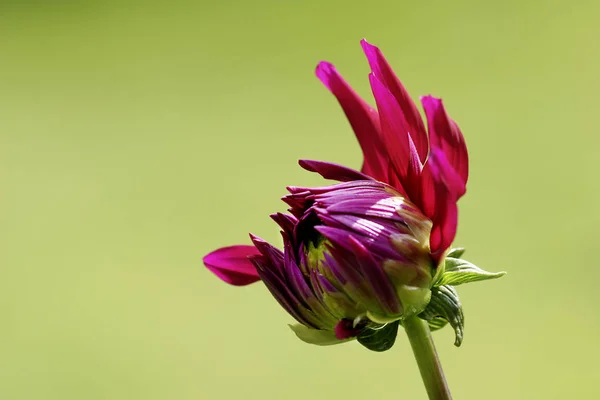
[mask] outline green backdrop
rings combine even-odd
[[[286,185],[319,185],[324,182],[296,166],[299,158],[322,159],[360,167],[360,150],[336,101],[314,76],[314,66],[323,59],[333,62],[359,92],[369,97],[368,68],[358,42],[363,37],[380,46],[415,99],[427,93],[443,97],[451,116],[460,123],[470,149],[471,173],[467,196],[461,200],[459,231],[455,244],[467,247],[466,258],[486,269],[509,271],[503,279],[469,285],[459,290],[466,314],[465,342],[455,349],[450,329],[434,334],[448,379],[456,399],[600,399],[598,224],[600,220],[600,121],[598,117],[600,10],[598,1],[391,1],[369,2],[297,0],[132,2],[126,1],[0,2],[0,398],[8,400],[185,399],[425,399],[425,393],[407,339],[401,335],[391,352],[375,354],[354,343],[324,349],[299,342],[286,325],[292,321],[261,284],[233,289],[215,278],[201,265],[203,255],[219,246],[248,242],[248,231],[279,244],[278,230],[266,215],[286,209],[279,199]]]

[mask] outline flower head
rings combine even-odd
[[[457,201],[465,193],[468,174],[468,156],[463,136],[456,123],[448,117],[441,100],[430,96],[420,98],[427,121],[427,129],[415,105],[378,48],[362,40],[362,45],[371,69],[369,78],[377,110],[362,100],[330,63],[322,62],[317,66],[316,75],[338,100],[352,127],[363,151],[364,160],[361,172],[335,164],[318,161],[300,160],[301,167],[341,183],[315,188],[288,187],[289,194],[282,199],[290,206],[288,214],[275,214],[271,216],[281,228],[284,245],[283,252],[252,234],[253,246],[235,246],[217,250],[203,258],[207,267],[228,283],[241,286],[261,279],[279,303],[299,323],[292,327],[299,337],[311,343],[330,344],[361,336],[366,330],[373,330],[425,311],[445,266],[445,257],[455,236],[457,225]],[[429,312],[429,319],[440,316]]]

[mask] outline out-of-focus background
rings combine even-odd
[[[314,66],[323,59],[333,62],[359,92],[369,97],[368,68],[358,42],[363,37],[380,46],[415,99],[429,93],[443,97],[448,110],[462,128],[470,150],[471,172],[467,196],[460,201],[460,224],[456,244],[467,247],[466,258],[487,269],[509,271],[505,278],[459,288],[467,319],[464,346],[456,349],[450,329],[434,334],[449,382],[456,399],[598,399],[600,388],[598,230],[600,219],[600,123],[598,118],[600,5],[597,1],[474,1],[381,2],[264,0],[228,2],[73,1],[67,2],[17,1],[0,3],[0,398],[8,400],[134,399],[425,399],[425,394],[407,339],[400,335],[393,350],[378,355],[355,343],[325,349],[301,343],[286,325],[292,321],[260,284],[237,289],[220,282],[202,266],[202,255],[220,246],[248,242],[248,231],[279,244],[278,230],[266,215],[286,208],[279,200],[288,185],[320,185],[324,181],[296,166],[299,158],[323,159],[359,168],[362,156],[337,102],[314,76]]]

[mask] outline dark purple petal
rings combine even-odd
[[[320,62],[316,70],[316,75],[337,99],[353,129],[361,147],[364,155],[364,162],[362,172],[378,180],[385,181],[387,172],[385,166],[387,159],[385,151],[382,144],[379,139],[379,124],[378,115],[376,111],[364,101],[358,95],[345,81],[340,75],[332,64],[325,62]]]
[[[292,236],[295,224],[298,222],[297,218],[291,215],[280,213],[276,213],[269,215],[282,229],[290,238]]]
[[[338,164],[320,161],[310,160],[299,160],[299,165],[306,170],[320,174],[324,178],[344,182],[348,181],[367,180],[371,180],[371,177],[355,170]]]
[[[379,48],[370,44],[363,38],[361,45],[369,63],[372,72],[392,94],[400,107],[409,128],[408,130],[417,150],[421,163],[425,162],[428,152],[428,140],[422,118],[415,104],[404,87],[399,80],[383,55]]]
[[[378,309],[379,305],[375,298],[376,294],[372,290],[365,279],[356,268],[356,260],[351,254],[334,246],[328,246],[328,253],[324,254],[325,258],[324,262],[328,269],[342,286],[343,292],[355,303],[371,309]]]
[[[250,234],[251,239],[258,251],[270,261],[273,266],[279,269],[283,269],[283,264],[284,256],[282,251],[276,248],[257,236]]]
[[[286,284],[278,273],[277,269],[272,266],[266,257],[259,255],[251,258],[251,260],[255,265],[258,272],[261,278],[271,293],[285,310],[300,323],[310,327],[318,328],[318,325],[310,322],[301,312],[301,308],[304,308],[300,301],[292,291],[288,288]]]
[[[318,285],[313,284],[313,286],[318,287],[325,293],[335,293],[340,291],[326,278],[323,275],[319,274],[315,271],[315,275],[318,280]]]
[[[453,120],[449,118],[444,108],[442,100],[431,96],[422,96],[421,100],[427,119],[431,145],[432,149],[438,148],[442,150],[449,163],[462,179],[462,183],[466,185],[468,178],[468,154],[466,144],[463,136],[458,126]]]
[[[221,248],[210,253],[203,258],[204,265],[222,280],[230,284],[237,286],[248,285],[261,279],[254,266],[247,257],[259,254],[258,250],[254,246],[244,245],[239,245]]]
[[[401,312],[401,307],[392,283],[383,269],[381,263],[376,261],[372,255],[357,239],[350,235],[349,238],[350,245],[361,269],[362,275],[367,279],[378,299],[383,310],[389,313],[395,314]]]
[[[294,260],[293,251],[287,243],[285,253],[286,257],[285,264],[285,269],[287,277],[292,289],[305,307],[309,310],[313,312],[319,324],[323,326],[332,324],[335,318],[327,308],[323,305],[321,296],[316,293],[313,285],[312,289],[302,272],[296,264]]]

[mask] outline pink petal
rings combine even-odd
[[[461,178],[465,185],[468,179],[468,156],[466,144],[463,136],[457,124],[449,118],[445,110],[441,99],[430,96],[422,96],[421,100],[427,119],[431,144],[431,148],[441,148],[450,164]]]
[[[299,160],[299,165],[303,168],[309,171],[318,173],[324,178],[343,182],[359,180],[372,180],[371,177],[355,170],[338,164],[320,161],[310,160]]]
[[[432,220],[433,226],[430,238],[431,253],[439,258],[451,244],[456,234],[458,210],[456,204],[457,200],[465,193],[465,186],[461,178],[454,170],[441,150],[436,148],[432,150],[422,172],[421,187],[421,208],[425,215]]]
[[[428,153],[428,140],[422,118],[416,106],[406,90],[397,77],[389,64],[383,55],[379,48],[370,44],[363,38],[361,45],[369,63],[372,72],[392,94],[400,108],[408,125],[408,130],[417,150],[421,162],[424,163]]]
[[[221,248],[210,253],[204,257],[203,261],[206,267],[218,277],[227,283],[237,286],[244,286],[260,280],[259,276],[254,265],[250,261],[247,257],[261,254],[254,246],[246,245],[238,245]]]
[[[362,149],[364,157],[364,163],[362,172],[380,181],[387,181],[387,175],[386,162],[383,156],[385,153],[379,138],[379,123],[377,111],[367,104],[347,83],[341,76],[333,65],[327,62],[320,62],[316,69],[316,75],[337,99],[350,123]]]
[[[370,74],[369,76],[373,94],[375,98],[380,116],[382,139],[388,154],[388,158],[402,186],[409,196],[415,192],[414,187],[414,174],[416,171],[412,170],[412,175],[409,179],[409,166],[412,160],[412,166],[414,169],[414,162],[413,158],[416,157],[418,162],[419,155],[412,155],[416,150],[409,134],[409,127],[397,102],[392,94],[379,80],[374,74]]]

